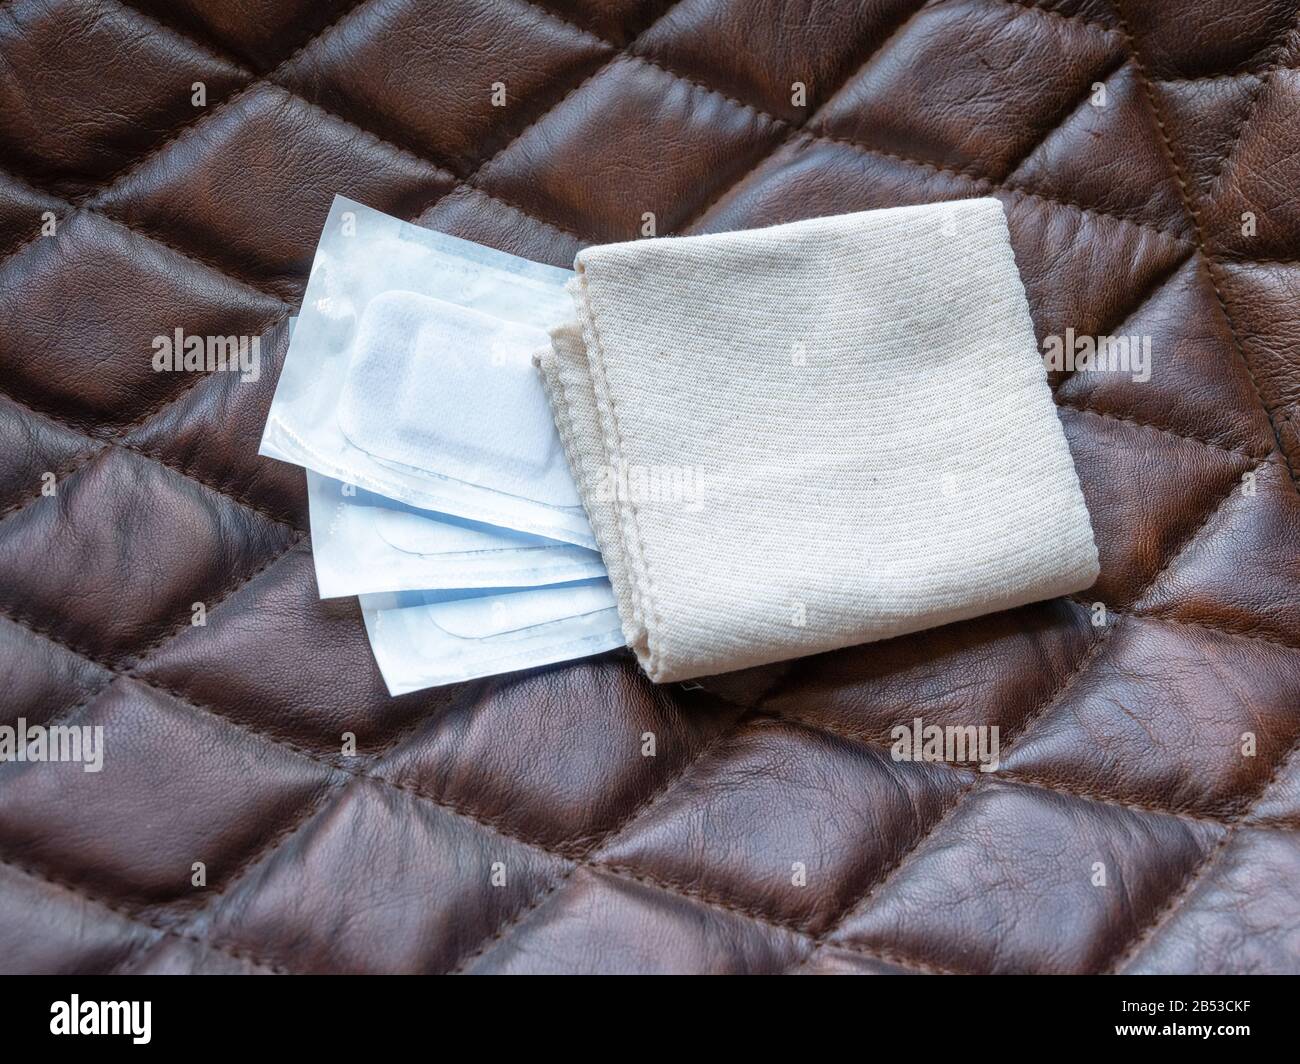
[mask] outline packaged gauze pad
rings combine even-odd
[[[360,601],[371,647],[391,695],[583,657],[622,646],[624,639],[615,597],[606,579],[573,584],[508,591],[430,591],[360,596]]]
[[[572,273],[408,224],[338,196],[326,221],[259,451],[416,508],[590,548],[596,546],[532,360],[533,353],[548,343],[548,330],[573,311],[564,287]]]
[[[307,470],[313,557],[321,598],[383,592],[480,588],[527,587],[605,577],[606,571],[598,551],[420,509],[355,487]]]

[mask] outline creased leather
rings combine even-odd
[[[566,971],[891,972],[1259,972],[1300,970],[1300,569],[1300,373],[1293,350],[1300,332],[1298,5],[1080,0],[813,0],[799,20],[723,0],[357,1],[229,6],[155,0],[10,0],[0,14],[0,723],[104,725],[104,772],[69,764],[0,764],[0,967],[7,971],[118,972]],[[1038,336],[1149,334],[1153,378],[1064,371],[1051,380],[1097,536],[1102,575],[1088,592],[885,642],[678,687],[653,688],[626,654],[389,699],[371,660],[355,605],[316,598],[301,472],[254,455],[319,228],[335,191],[408,219],[559,266],[591,242],[757,227],[812,216],[992,194],[1003,203]],[[914,720],[1001,728],[1000,771],[892,760],[891,728]],[[193,335],[261,336],[262,376],[153,372],[150,341],[178,327]]]

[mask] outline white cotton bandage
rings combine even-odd
[[[1001,204],[982,199],[815,219],[761,230],[608,245],[580,251],[570,286],[577,314],[537,356],[557,425],[606,565],[627,640],[652,681],[676,681],[894,636],[1084,589],[1099,572],[1090,520],[1040,359]]]

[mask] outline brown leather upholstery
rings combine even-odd
[[[1294,473],[1300,462],[1300,124],[1300,10],[1294,0],[811,0],[240,0],[5,0],[0,23],[0,722],[103,724],[107,759],[99,776],[71,764],[0,764],[0,969],[16,971],[229,971],[1239,972],[1300,970],[1300,503]],[[354,602],[316,600],[301,471],[254,455],[321,221],[334,191],[428,225],[559,265],[585,243],[634,237],[651,211],[660,234],[722,230],[845,211],[993,193],[1004,203],[1039,334],[1150,334],[1154,375],[1058,374],[1057,397],[1099,536],[1104,574],[1089,594],[689,687],[653,688],[624,654],[390,700],[380,685]],[[1003,771],[891,761],[890,727],[914,719],[1002,728]],[[192,334],[264,334],[262,379],[152,371],[151,338],[179,327]]]

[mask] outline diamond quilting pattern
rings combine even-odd
[[[1186,902],[1174,910],[1162,934],[1148,942],[1144,940],[1134,956],[1121,958],[1116,969],[1135,974],[1215,969],[1215,957],[1226,949],[1233,951],[1235,971],[1253,974],[1267,974],[1291,969],[1300,944],[1295,924],[1280,931],[1273,925],[1267,898],[1261,898],[1253,886],[1262,878],[1283,882],[1300,874],[1300,850],[1295,833],[1241,829],[1225,844],[1219,874],[1196,879],[1189,884]]]
[[[683,81],[655,66],[620,57],[582,86],[581,90],[539,121],[479,172],[485,187],[515,201],[543,210],[543,205],[562,203],[561,217],[571,218],[581,212],[587,217],[585,230],[609,240],[633,239],[642,228],[647,213],[654,215],[655,229],[675,230],[691,217],[701,187],[709,175],[739,174],[777,141],[780,134],[765,117],[736,107],[722,97]],[[611,137],[627,145],[620,158],[605,160],[596,169],[584,164],[580,146]],[[643,200],[631,210],[622,190],[633,173],[646,185]]]
[[[974,723],[1011,732],[1026,715],[1049,698],[1091,644],[1094,634],[1084,608],[1071,600],[1058,600],[947,627],[940,632],[921,632],[892,641],[888,662],[851,648],[818,656],[794,670],[765,703],[769,711],[823,730],[887,748],[891,731],[899,722],[910,725],[915,716],[944,727]],[[947,679],[954,674],[962,676],[960,685]]]
[[[1231,817],[1256,772],[1254,760],[1208,755],[1240,744],[1247,733],[1254,737],[1257,762],[1268,768],[1284,757],[1295,732],[1292,708],[1300,697],[1300,684],[1287,674],[1296,651],[1198,627],[1186,627],[1157,618],[1133,617],[1116,630],[1105,658],[1079,683],[1068,703],[1046,716],[1004,762],[1011,778],[1061,786],[1073,792],[1098,793],[1127,803],[1215,817]],[[1202,699],[1212,700],[1218,709],[1215,719],[1199,719],[1188,711]]]
[[[6,699],[0,725],[14,726],[21,717],[31,724],[45,724],[69,706],[83,704],[96,695],[114,678],[114,673],[18,622],[6,618],[2,621],[8,630],[0,649],[0,676],[5,682]]]
[[[137,0],[131,9],[145,13],[199,40],[228,51],[258,69],[271,68],[293,47],[313,38],[325,27],[335,23],[357,4],[357,0],[245,0],[237,6],[208,4],[203,0]]]
[[[286,296],[299,296],[330,201],[336,192],[375,205],[377,209],[406,216],[455,186],[450,173],[413,154],[395,151],[341,119],[273,85],[258,84],[208,122],[194,127],[96,200],[102,210],[132,226],[154,234],[178,234],[196,252],[222,245],[226,259],[245,276]],[[237,194],[251,174],[257,172],[262,194],[253,205]],[[192,203],[203,202],[207,209],[196,219]],[[277,145],[273,158],[267,155],[268,145]],[[346,173],[348,187],[337,184]]]
[[[191,383],[184,374],[153,371],[154,338],[172,338],[178,328],[191,335],[258,335],[267,319],[280,308],[278,301],[212,269],[186,269],[173,251],[98,215],[82,211],[62,222],[60,237],[31,244],[0,268],[0,292],[5,293],[0,358],[10,396],[43,410],[52,409],[82,425],[124,425]],[[74,308],[85,331],[73,336],[65,327],[70,307]]]
[[[1168,169],[1159,144],[1159,136],[1135,69],[1129,64],[1122,64],[1104,79],[1094,79],[1081,94],[1073,112],[1042,138],[1010,175],[1010,180],[1065,198],[1076,197],[1101,209],[1146,219],[1166,229],[1177,229],[1183,221],[1183,208],[1173,176],[1153,180],[1152,175],[1165,175]]]
[[[1271,433],[1265,412],[1254,403],[1250,377],[1233,351],[1232,337],[1225,323],[1214,315],[1216,297],[1202,263],[1190,253],[1116,324],[1108,323],[1097,331],[1112,335],[1159,337],[1164,358],[1152,359],[1149,379],[1138,383],[1130,376],[1075,373],[1057,382],[1057,400],[1066,405],[1079,405],[1136,420],[1145,420],[1176,434],[1202,437],[1202,441],[1250,456],[1268,454]]]
[[[1099,32],[1069,20],[1052,19],[1015,4],[989,4],[981,0],[953,1],[924,8],[896,32],[887,46],[875,55],[825,107],[821,124],[828,133],[897,152],[907,152],[953,169],[991,176],[1009,174],[1043,134],[1071,114],[1094,82],[1102,81],[1124,56],[1116,34]],[[940,71],[937,78],[918,80],[915,67]]]
[[[137,667],[136,676],[206,706],[219,704],[229,719],[305,750],[329,763],[340,763],[343,732],[353,733],[360,753],[382,750],[399,737],[403,728],[441,711],[465,696],[461,689],[437,689],[397,699],[389,699],[365,641],[355,600],[318,600],[309,558],[297,537],[286,538],[294,547],[285,554],[268,555],[262,574],[243,585],[219,608],[212,609],[206,627],[182,629]],[[268,687],[264,677],[287,669],[282,659],[281,640],[300,641],[311,648],[310,656],[299,657],[282,688]],[[240,660],[245,666],[238,675],[227,675],[221,663]]]
[[[73,883],[93,874],[96,886],[130,903],[175,902],[182,911],[197,900],[191,882],[193,862],[202,862],[209,887],[218,891],[251,851],[294,817],[329,782],[329,771],[281,751],[268,752],[221,718],[196,712],[162,693],[121,678],[76,717],[78,723],[101,727],[114,740],[111,755],[117,764],[101,774],[86,773],[79,764],[7,765],[7,777],[0,786],[0,846],[56,871]],[[219,764],[209,765],[207,752],[216,747],[226,752]],[[86,808],[96,809],[93,819],[83,815]]]
[[[719,899],[737,895],[736,884],[746,884],[746,896],[773,920],[811,933],[825,929],[856,895],[869,871],[886,863],[941,815],[965,782],[958,774],[924,765],[893,763],[884,752],[786,722],[756,723],[717,745],[659,806],[600,849],[600,865],[620,869],[652,867],[661,878]],[[721,841],[701,853],[687,844],[689,839],[707,834]],[[816,804],[804,800],[808,792],[820,795]]]
[[[100,776],[68,777],[66,765],[0,764],[0,965],[34,971],[1295,971],[1300,645],[1297,400],[1293,184],[1296,3],[993,0],[801,5],[797,20],[750,0],[594,4],[579,0],[344,0],[223,5],[13,0],[0,6],[0,673],[6,693],[0,721],[101,723],[118,749]],[[830,212],[994,194],[1004,201],[1038,332],[1149,332],[1156,350],[1150,383],[1062,374],[1053,381],[1100,540],[1104,576],[1076,602],[1057,602],[708,683],[703,690],[652,689],[624,655],[393,700],[379,686],[354,607],[316,599],[299,483],[252,453],[320,218],[335,190],[467,237],[563,265],[581,243],[635,237],[650,211],[660,234],[754,226]],[[890,728],[915,717],[1001,727],[1004,765],[997,775],[889,759]],[[151,372],[150,338],[180,325],[189,333],[267,336],[263,381]],[[206,887],[191,886],[193,861],[209,866]]]
[[[227,94],[243,80],[236,65],[181,41],[142,31],[141,18],[130,9],[111,3],[87,5],[68,0],[49,3],[25,0],[7,5],[0,27],[0,61],[11,70],[25,70],[24,78],[7,80],[0,94],[0,142],[5,159],[60,193],[85,192],[163,136],[195,117],[191,84],[202,83],[214,99]]]
[[[1123,14],[1131,30],[1143,43],[1144,60],[1153,77],[1161,79],[1208,78],[1253,70],[1271,60],[1285,32],[1295,21],[1294,5],[1274,0],[1212,0],[1201,5],[1193,24],[1179,26],[1187,12],[1175,5],[1125,3]]]
[[[52,507],[36,502],[7,520],[0,600],[15,615],[40,618],[47,631],[97,661],[119,664],[130,660],[162,630],[190,624],[192,603],[220,599],[223,586],[236,584],[291,544],[293,531],[260,515],[227,505],[226,499],[169,469],[122,449],[106,449],[65,482]],[[121,560],[121,530],[125,528],[160,570],[186,570],[188,578],[151,586]],[[97,573],[93,594],[84,584],[86,569]],[[147,493],[154,505],[140,509],[139,493]]]
[[[880,0],[845,6],[829,0],[816,0],[782,12],[761,0],[685,0],[642,35],[634,54],[660,61],[667,67],[795,123],[806,117],[808,105],[815,108],[843,84],[862,57],[875,51],[918,9],[917,0]],[[738,50],[730,46],[736,27],[763,22],[779,18],[780,31],[750,39],[750,49]],[[806,26],[823,26],[831,33],[808,33]]]
[[[0,171],[0,185],[5,189],[0,199],[0,255],[6,256],[23,248],[30,241],[32,232],[31,219],[42,216],[47,210],[56,214],[63,204],[60,198],[33,188],[13,175]]]
[[[341,968],[348,971],[441,971],[454,967],[462,956],[473,951],[534,894],[551,888],[569,870],[562,859],[480,827],[472,821],[390,789],[355,780],[295,832],[292,845],[278,848],[251,866],[220,903],[214,917],[222,932],[247,948],[279,955],[301,950],[307,968]],[[329,880],[341,864],[350,864],[360,852],[370,866],[364,890],[332,893],[326,906],[300,891],[302,879]],[[492,880],[494,865],[507,869],[501,886],[484,895],[482,884]],[[394,920],[404,928],[398,953],[390,933]]]
[[[850,917],[834,942],[873,946],[897,956],[931,957],[951,970],[979,969],[994,972],[1086,972],[1106,969],[1110,935],[1136,935],[1166,899],[1168,878],[1184,876],[1204,860],[1226,828],[1120,808],[1098,807],[1080,822],[1074,802],[1052,793],[998,785],[976,791],[872,897],[870,906]],[[1123,892],[1099,892],[1073,870],[1081,866],[1092,872],[1099,861],[1123,884]],[[972,943],[968,940],[968,923],[996,925],[999,933]],[[962,899],[960,904],[946,905],[943,899]]]
[[[731,723],[737,714],[733,706],[687,703],[638,680],[635,663],[622,656],[521,677],[494,678],[474,687],[470,695],[428,720],[415,742],[406,744],[386,761],[385,777],[460,807],[507,810],[502,825],[516,834],[576,855],[584,852],[614,829],[667,776],[682,770]],[[549,748],[554,734],[567,737],[552,752],[552,772],[521,774],[512,768],[520,748]],[[661,748],[656,740],[653,756],[643,756],[648,736],[669,738]],[[504,729],[513,732],[516,742],[503,745],[498,738]]]
[[[436,8],[410,0],[404,3],[388,2],[366,19],[352,18],[289,64],[281,77],[291,88],[329,108],[352,115],[369,128],[384,130],[400,142],[467,168],[513,128],[517,114],[534,112],[554,95],[555,88],[590,74],[607,60],[614,50],[598,39],[583,34],[532,5],[475,0]],[[405,42],[403,61],[393,64],[388,52],[395,38]]]

